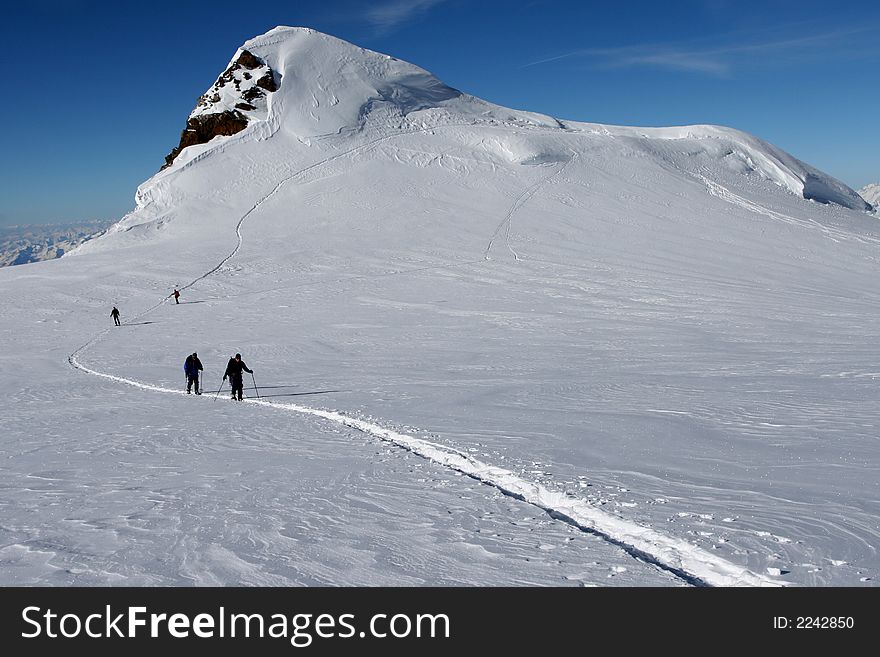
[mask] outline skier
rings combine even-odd
[[[229,377],[232,388],[232,399],[243,400],[243,389],[242,370],[253,374],[253,370],[249,369],[241,359],[241,354],[237,353],[234,357],[229,360],[223,379],[225,381]]]
[[[179,301],[180,293],[175,287],[173,294],[176,304],[179,304]]]
[[[119,314],[120,314],[118,309],[114,306],[110,314],[114,321],[116,326],[120,326]]]
[[[194,387],[196,396],[201,394],[199,386],[199,372],[203,370],[203,366],[198,357],[196,352],[194,352],[185,359],[184,368],[187,380],[187,385],[186,390],[187,394],[191,394],[191,388]]]

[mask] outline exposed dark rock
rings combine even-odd
[[[249,51],[243,51],[239,58],[228,67],[220,76],[217,81],[216,85],[222,87],[230,82],[239,83],[235,78],[235,72],[243,68],[248,69],[253,69],[258,68],[264,64]],[[242,76],[252,77],[245,70]]]
[[[234,72],[239,68],[237,64],[233,64],[220,76],[215,84],[218,87],[222,87],[234,80]]]
[[[256,85],[270,92],[277,91],[278,87],[275,81],[273,73],[270,69],[267,73],[260,78],[256,83]]]
[[[254,69],[263,65],[263,62],[247,50],[243,50],[236,63],[247,69]]]
[[[215,93],[210,96],[206,94],[201,96],[197,102],[197,106],[207,106],[210,104],[216,103],[220,101],[220,97],[219,93]]]
[[[239,109],[247,111],[255,110],[257,108],[256,107],[248,103],[240,102],[235,105],[236,108]]]
[[[181,134],[180,144],[165,158],[166,163],[162,168],[169,167],[182,150],[189,146],[206,143],[217,136],[227,136],[236,134],[245,128],[248,124],[247,118],[238,111],[228,110],[221,113],[200,115],[190,118],[187,122],[187,127]]]
[[[242,93],[242,98],[247,101],[253,101],[260,98],[264,97],[265,93],[258,87],[254,86]]]

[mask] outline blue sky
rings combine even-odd
[[[136,186],[156,172],[177,140],[196,99],[211,85],[242,42],[279,24],[310,27],[423,66],[451,86],[502,105],[546,113],[563,119],[645,126],[715,123],[749,131],[857,188],[880,179],[880,4],[874,1],[698,0],[612,2],[484,0],[262,0],[258,3],[224,0],[131,2],[94,0],[30,0],[6,6],[0,32],[6,56],[0,112],[3,140],[0,176],[0,224],[58,222],[120,217],[132,208]]]

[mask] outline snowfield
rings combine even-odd
[[[110,231],[59,260],[1,270],[3,364],[16,375],[0,448],[3,487],[0,532],[0,583],[7,585],[212,585],[873,586],[878,572],[878,381],[880,223],[862,199],[845,185],[752,136],[719,126],[643,129],[570,122],[500,107],[451,89],[420,68],[306,29],[278,28],[243,45],[280,76],[280,86],[242,132],[184,149],[175,162],[139,187],[136,208]],[[246,403],[232,403],[220,382],[227,359],[237,351],[255,372],[246,376]],[[184,395],[183,359],[195,350],[206,367],[202,397]],[[123,327],[112,326],[111,306],[121,310]]]

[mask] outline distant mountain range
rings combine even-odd
[[[97,220],[74,224],[59,224],[0,227],[0,267],[24,264],[58,258],[88,240],[101,235],[113,221],[109,220]]]

